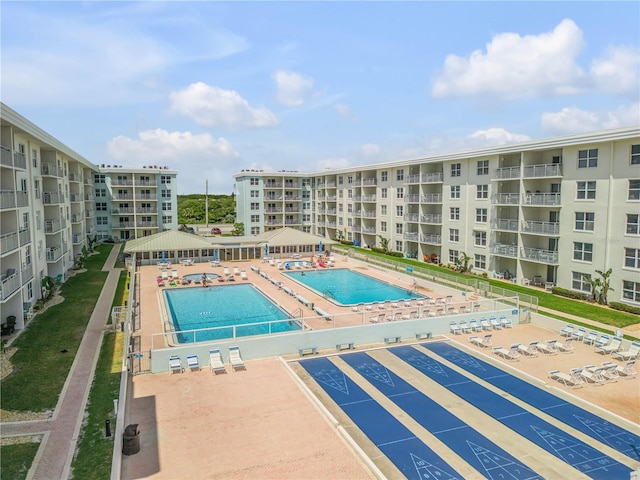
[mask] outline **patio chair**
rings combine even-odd
[[[593,341],[593,346],[597,348],[608,345],[609,344],[611,340],[610,336],[605,334],[601,334],[600,336],[601,337]]]
[[[488,334],[483,337],[473,336],[469,337],[470,342],[480,347],[485,348],[489,348],[493,345],[491,341],[492,335]]]
[[[209,362],[211,372],[215,374],[223,372],[226,373],[226,368],[223,361],[219,348],[209,350],[210,359]]]
[[[532,342],[528,345],[520,344],[518,344],[518,351],[525,356],[535,357],[538,356],[538,351],[536,347],[537,342]]]
[[[572,334],[571,338],[575,338],[576,340],[580,341],[587,336],[587,333],[585,328],[579,327],[576,332],[575,330]]]
[[[496,317],[490,317],[490,318],[489,322],[492,328],[497,330],[502,328],[502,324],[498,321]]]
[[[450,333],[457,334],[462,334],[462,330],[457,324],[457,322],[450,322]]]
[[[164,270],[164,268],[161,272],[161,278],[163,281],[167,281],[169,280],[169,276],[167,270]]]
[[[622,360],[632,360],[637,359],[640,354],[640,343],[636,342],[633,342],[628,350],[622,351],[613,352],[612,355],[614,357],[618,357]]]
[[[509,349],[499,346],[493,348],[493,352],[498,355],[499,355],[508,360],[518,360],[520,356],[518,352],[518,344],[513,344]]]
[[[386,314],[382,313],[374,317],[370,317],[369,319],[370,323],[377,323],[381,322],[385,320]]]
[[[494,270],[492,273],[493,273],[493,277],[496,279],[504,279],[504,274],[498,272]]]
[[[465,321],[461,321],[458,325],[459,327],[462,331],[462,333],[468,333],[472,331],[472,329],[470,325]]]
[[[548,377],[553,380],[557,381],[564,384],[565,386],[576,387],[582,386],[585,383],[583,378],[577,373],[572,372],[570,375],[565,373],[558,370],[553,370],[548,372]]]
[[[172,269],[171,271],[171,275],[172,279],[178,279],[179,277],[179,275],[177,269]]]
[[[579,374],[584,378],[587,383],[599,384],[601,385],[607,382],[602,372],[605,369],[601,367],[596,367],[593,365],[588,365],[578,370],[579,370]]]
[[[616,380],[621,376],[616,368],[618,365],[611,362],[603,362],[601,365],[602,369],[602,373],[604,377],[608,380]]]
[[[478,323],[475,319],[472,319],[469,323],[469,325],[471,328],[473,332],[478,332],[483,330],[483,327],[480,325]]]
[[[624,365],[620,365],[613,362],[608,361],[601,364],[604,367],[609,370],[615,370],[618,374],[629,378],[637,375],[637,371],[635,369],[636,360],[631,360]]]
[[[192,371],[197,371],[201,370],[201,366],[199,362],[198,356],[194,354],[191,354],[186,357],[187,359],[187,364],[188,368]]]
[[[539,342],[532,342],[532,344],[534,344],[536,349],[546,355],[554,355],[558,353],[558,350],[547,343]]]
[[[573,353],[574,349],[574,347],[572,343],[573,338],[569,338],[564,342],[557,342],[559,341],[554,342],[555,347],[561,352],[566,353]]]
[[[483,330],[492,330],[493,328],[489,323],[486,318],[482,318],[480,321],[480,325],[481,325]]]
[[[499,320],[503,328],[512,328],[512,324],[511,320],[507,319],[507,317],[505,316],[501,316]]]
[[[224,276],[228,276],[230,275],[230,271],[228,266],[224,266],[223,269],[223,274]]]
[[[247,274],[245,270],[241,270],[240,273],[241,280],[248,280]]]
[[[569,324],[568,323],[565,327],[560,330],[560,335],[562,336],[569,337],[573,335],[575,328],[573,325]]]
[[[233,266],[233,274],[237,276],[240,275],[240,271],[238,266]]]
[[[600,347],[597,347],[597,351],[606,355],[611,355],[621,350],[622,339],[618,337],[613,337],[612,341],[608,344]]]
[[[582,340],[583,343],[586,343],[592,346],[597,339],[598,335],[599,334],[595,331],[590,331],[587,336],[585,336]]]
[[[237,346],[230,346],[229,349],[229,360],[232,367],[234,371],[240,369],[246,369],[245,365],[241,357],[239,347]]]
[[[182,373],[183,371],[181,363],[180,357],[176,356],[171,356],[169,360],[169,371],[171,374],[176,373]]]
[[[433,318],[437,315],[436,314],[435,312],[428,308],[428,309],[423,310],[423,316],[425,316]]]

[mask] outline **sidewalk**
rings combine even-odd
[[[69,477],[71,464],[77,443],[89,393],[101,347],[102,339],[109,316],[121,269],[113,268],[120,252],[121,244],[115,244],[102,270],[109,272],[106,280],[90,319],[76,356],[62,391],[52,418],[40,421],[16,422],[7,422],[0,424],[2,437],[29,435],[36,433],[43,435],[43,440],[26,479],[65,479]]]

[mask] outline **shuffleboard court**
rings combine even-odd
[[[584,474],[594,479],[609,480],[613,478],[628,478],[632,470],[628,467],[508,400],[411,346],[402,346],[388,349],[392,353],[427,376],[496,420]],[[471,356],[470,361],[476,358]]]
[[[606,421],[594,414],[555,395],[510,374],[480,359],[461,350],[447,342],[436,342],[421,345],[465,370],[521,400],[600,442],[605,444],[636,461],[640,460],[640,436],[633,433],[615,424]]]
[[[360,352],[340,356],[343,360],[387,397],[408,414],[417,422],[454,451],[484,476],[492,480],[509,479],[539,479],[543,478],[500,447],[491,441],[404,380],[366,353]]]
[[[354,422],[360,429],[389,459],[408,479],[430,479],[460,479],[464,478],[386,410],[350,379],[334,364],[326,358],[317,358],[298,362],[318,384]]]

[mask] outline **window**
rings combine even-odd
[[[387,171],[383,171],[382,173],[381,171],[381,181],[383,182],[387,182],[388,180],[388,173]]]
[[[383,221],[380,225],[381,232],[387,232],[387,222]]]
[[[572,289],[590,293],[591,292],[590,283],[586,280],[591,278],[591,275],[580,272],[572,272]]]
[[[309,214],[303,214],[302,219],[303,222],[310,222],[311,220],[311,215]]]
[[[476,254],[475,257],[474,263],[474,267],[478,269],[486,269],[486,256],[484,255],[480,255]]]
[[[631,200],[640,200],[640,180],[636,179],[631,180],[630,178],[629,182],[629,186],[628,199]]]
[[[352,175],[348,175],[347,178],[347,184],[353,184],[353,177]]]
[[[349,213],[353,213],[353,204],[348,204],[347,207],[347,212]]]
[[[630,164],[633,165],[640,165],[640,144],[636,145],[632,145],[631,147],[631,151]]]
[[[396,177],[398,181],[403,181],[404,179],[404,170],[402,169],[398,169],[396,173]]]
[[[171,190],[162,190],[161,195],[162,198],[171,198]],[[146,196],[142,198],[152,198],[150,197],[151,193],[150,190],[144,190],[143,189],[142,194]]]
[[[107,206],[106,202],[102,203],[96,203],[96,211],[107,211]]]
[[[476,210],[476,222],[479,223],[485,223],[487,222],[488,214],[488,210],[485,208],[479,208],[477,209]]]
[[[95,194],[96,198],[106,198],[107,196],[107,190],[105,189],[99,188],[95,190]]]
[[[253,198],[259,198],[259,190],[251,190],[250,193],[250,197]]]
[[[338,176],[338,184],[341,185],[343,184],[343,176]]]
[[[455,221],[460,220],[460,208],[458,207],[450,207],[450,215],[449,219]]]
[[[381,197],[382,199],[386,199],[388,196],[387,188],[382,188],[381,191]]]
[[[166,215],[162,216],[162,223],[165,224],[171,224],[172,222],[172,216],[170,215]]]
[[[458,185],[454,185],[450,186],[450,198],[453,199],[459,199],[460,197],[460,186]]]
[[[481,160],[477,162],[477,175],[488,175],[489,173],[489,160]]]
[[[259,184],[259,178],[252,177],[251,179],[250,177],[250,185],[253,186],[258,186]]]
[[[635,302],[640,302],[640,282],[627,281],[625,279],[623,282],[623,293],[622,295],[623,299]]]
[[[574,246],[573,257],[574,260],[590,262],[592,261],[593,249],[593,244],[589,243],[578,242],[574,242]]]
[[[352,199],[353,197],[353,191],[352,189],[348,189],[347,194],[347,198]]]
[[[251,233],[252,235],[256,235],[260,234],[260,227],[251,227]]]
[[[581,181],[577,183],[577,199],[596,199],[596,181]]]
[[[459,240],[459,229],[449,229],[449,240],[452,242],[458,242]]]
[[[396,216],[399,217],[403,217],[403,206],[396,206]]]
[[[39,210],[35,212],[35,217],[36,229],[39,230],[41,229],[41,210],[40,212]]]
[[[161,184],[171,184],[171,177],[166,175],[161,175]]]
[[[170,211],[172,210],[172,206],[171,202],[162,202],[162,210],[165,211]]]
[[[260,203],[254,202],[250,204],[250,210],[251,210],[255,211],[260,209]]]
[[[97,225],[108,225],[108,217],[101,216],[97,216],[99,217],[96,217],[96,221]]]
[[[396,251],[401,252],[404,250],[403,246],[403,242],[401,241],[396,241],[395,243]]]
[[[461,175],[461,163],[454,163],[456,164],[451,164],[451,177],[460,177]]]
[[[624,266],[627,267],[636,269],[640,268],[640,248],[625,248],[625,257]]]
[[[403,199],[404,197],[404,190],[402,187],[398,187],[396,190],[396,198],[399,199]]]
[[[475,231],[473,232],[474,238],[474,245],[477,246],[486,246],[487,242],[487,233],[483,231]]]
[[[488,194],[489,186],[487,185],[477,185],[477,191],[476,198],[479,199],[486,199],[488,198]]]
[[[627,234],[636,235],[640,235],[640,215],[636,214],[627,214],[626,231]]]
[[[258,223],[260,220],[260,215],[256,215],[252,214],[250,217],[250,222],[253,223]]]
[[[591,212],[575,212],[575,230],[592,231],[594,230],[594,225],[595,213]]]
[[[94,183],[105,183],[105,175],[103,174],[94,174]]]
[[[40,181],[38,180],[34,180],[34,188],[35,198],[39,199],[40,197]]]
[[[387,205],[381,205],[380,207],[381,211],[381,215],[387,215]]]
[[[352,218],[348,218],[347,221],[347,225],[348,227],[352,227],[353,225],[353,220]]]
[[[395,226],[395,233],[401,235],[403,232],[403,224],[399,223],[396,223]]]
[[[449,261],[450,263],[454,263],[458,260],[459,256],[459,251],[457,250],[449,250]]]
[[[338,194],[338,198],[343,198],[344,194],[344,191],[343,190],[339,190]]]
[[[579,150],[578,155],[578,168],[592,168],[597,167],[598,153],[598,149],[591,149],[587,150]]]
[[[339,204],[338,207],[338,211],[339,213],[343,213],[344,209],[344,205],[343,204]]]

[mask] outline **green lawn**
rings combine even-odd
[[[66,300],[60,304],[56,305],[37,315],[26,330],[21,334],[12,346],[19,348],[12,358],[15,368],[14,373],[2,381],[2,408],[6,410],[39,412],[55,408],[59,396],[76,354],[84,332],[107,276],[107,272],[100,271],[113,245],[103,244],[96,247],[100,254],[88,257],[85,267],[87,271],[73,276],[61,286],[61,294]]]
[[[40,443],[25,443],[21,444],[7,445],[0,447],[0,480],[20,480],[25,479],[38,450]]]

